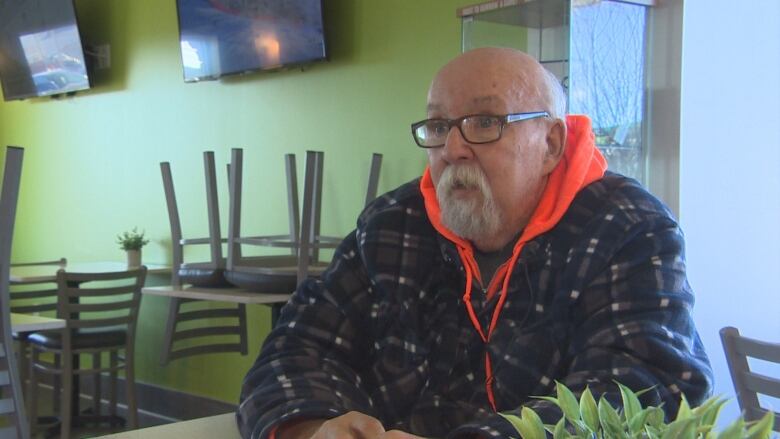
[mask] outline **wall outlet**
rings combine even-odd
[[[95,69],[106,69],[110,68],[111,64],[111,59],[110,44],[102,44],[94,46],[94,49],[96,61]]]

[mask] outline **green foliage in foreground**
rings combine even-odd
[[[642,407],[638,397],[647,390],[635,393],[625,386],[618,383],[622,399],[622,409],[617,410],[602,396],[597,403],[588,387],[578,399],[564,384],[557,383],[556,391],[557,397],[538,397],[558,405],[564,416],[554,425],[545,425],[536,413],[528,407],[523,407],[519,417],[511,414],[500,414],[513,425],[523,439],[546,439],[546,432],[551,433],[554,439],[576,438],[599,439],[755,439],[770,438],[775,417],[769,412],[757,422],[747,423],[740,417],[736,421],[720,432],[713,431],[713,427],[726,400],[719,397],[710,398],[699,407],[691,408],[683,395],[680,406],[674,421],[666,424],[663,410],[659,407]]]

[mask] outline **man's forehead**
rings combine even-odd
[[[505,103],[505,99],[498,95],[493,94],[489,95],[480,95],[466,100],[466,103],[469,103],[475,106],[500,105]],[[435,100],[431,100],[427,105],[427,111],[439,111],[444,109],[444,104]]]

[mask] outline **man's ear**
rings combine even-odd
[[[565,149],[567,132],[566,131],[566,127],[563,121],[559,119],[554,120],[547,133],[546,138],[547,151],[546,152],[543,164],[543,168],[544,174],[550,174],[555,168],[563,155]]]

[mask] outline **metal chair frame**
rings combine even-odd
[[[10,285],[10,308],[12,313],[56,316],[57,304],[58,289],[55,282],[47,281],[43,282],[37,281],[17,282]],[[13,333],[13,337],[18,345],[18,354],[19,374],[23,386],[28,380],[30,352],[27,340],[29,333]],[[57,260],[19,263],[11,263],[10,267],[53,266],[63,268],[67,266],[67,258],[61,258]],[[54,383],[55,393],[58,393],[60,388],[59,377],[57,376]],[[55,411],[59,410],[59,399],[55,397],[52,402]],[[29,405],[26,412],[30,412]]]
[[[248,353],[245,304],[221,303],[216,308],[211,301],[205,305],[208,309],[203,309],[203,301],[170,297],[168,315],[160,358],[160,363],[165,366],[172,360],[195,355],[218,353],[230,353],[237,352],[244,356]],[[160,163],[171,230],[171,238],[173,250],[172,285],[178,288],[183,288],[178,269],[184,267],[222,269],[226,266],[222,251],[222,244],[227,241],[221,237],[215,160],[213,151],[207,151],[203,153],[209,232],[209,237],[183,239],[180,219],[171,170],[169,161]],[[184,247],[190,245],[210,245],[210,260],[206,262],[192,263],[184,263]],[[181,322],[199,322],[202,327],[184,330],[176,329]],[[238,336],[236,341],[213,338],[213,335]],[[193,340],[198,340],[200,344],[196,346],[178,347],[182,344]],[[220,319],[218,324],[213,323],[212,319]]]
[[[17,147],[7,147],[6,153],[2,187],[0,194],[0,395],[0,418],[5,419],[5,425],[0,428],[0,438],[29,438],[29,428],[26,416],[24,399],[22,393],[22,386],[15,356],[12,349],[13,343],[10,315],[10,294],[9,290],[10,276],[10,262],[13,232],[20,185],[24,150]]]
[[[780,379],[771,377],[751,371],[747,358],[753,358],[780,364],[780,343],[771,343],[742,336],[735,327],[726,327],[720,330],[721,339],[739,404],[744,416],[747,421],[754,421],[759,419],[769,411],[773,412],[775,417],[774,430],[780,433],[780,412],[766,409],[761,406],[758,398],[759,394],[780,398]]]
[[[37,385],[39,372],[60,376],[61,383],[60,402],[60,438],[69,438],[74,413],[72,413],[73,383],[75,375],[92,374],[94,380],[93,413],[85,419],[89,422],[109,421],[112,425],[123,422],[117,415],[117,397],[118,371],[124,370],[125,376],[128,425],[130,429],[138,429],[138,417],[135,393],[134,353],[137,322],[141,299],[141,290],[145,281],[147,271],[145,266],[127,271],[101,273],[73,273],[60,269],[57,274],[58,292],[57,317],[66,320],[66,328],[61,331],[61,343],[57,346],[36,343],[35,333],[30,335],[29,342],[32,354],[31,361],[30,393],[31,419],[37,420]],[[102,344],[76,347],[81,330],[90,331],[125,331],[124,342],[110,345]],[[100,377],[101,373],[108,373],[110,378],[109,389],[109,413],[107,417],[101,416],[101,384]],[[90,354],[92,361],[90,368],[85,367],[82,362],[75,363],[74,355]],[[40,355],[44,353],[51,353],[60,358],[59,362],[47,362]],[[109,353],[109,365],[103,366],[101,359],[101,353]],[[116,282],[125,282],[119,286]]]

